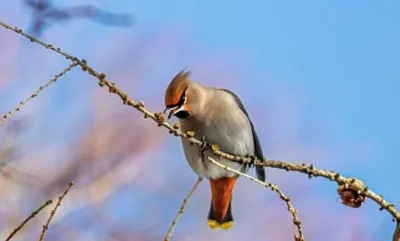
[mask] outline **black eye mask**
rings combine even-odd
[[[181,119],[186,119],[189,115],[188,111],[183,110],[178,112],[174,115],[178,118]]]

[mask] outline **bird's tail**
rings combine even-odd
[[[233,189],[237,179],[237,177],[229,178],[224,177],[219,179],[215,180],[210,179],[211,195],[212,196],[211,201],[208,217],[208,225],[211,229],[220,228],[226,230],[230,228],[233,224],[233,217],[231,208],[232,196]]]
[[[263,166],[256,166],[256,171],[257,179],[258,179],[263,182],[265,182],[265,170]]]
[[[231,209],[231,201],[229,201],[229,205],[226,213],[224,218],[221,220],[219,222],[217,216],[216,218],[216,213],[214,210],[212,200],[211,201],[210,208],[208,216],[208,226],[212,229],[218,228],[222,229],[227,230],[231,228],[233,224],[233,217]]]

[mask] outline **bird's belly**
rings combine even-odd
[[[211,179],[217,179],[223,177],[232,177],[236,175],[232,172],[224,169],[216,165],[207,158],[210,157],[222,164],[233,169],[240,171],[248,171],[246,170],[242,170],[243,165],[227,160],[223,158],[219,158],[212,154],[207,151],[204,154],[204,159],[203,161],[200,155],[200,149],[196,146],[191,146],[189,145],[186,150],[189,152],[186,159],[194,172],[201,177],[205,177]]]
[[[248,170],[244,170],[242,164],[236,163],[226,159],[217,157],[209,151],[205,151],[204,156],[204,160],[202,160],[200,153],[200,148],[195,145],[190,145],[186,139],[182,139],[184,147],[186,159],[193,170],[197,175],[201,177],[205,177],[211,179],[217,179],[223,177],[232,177],[236,175],[235,173],[226,170],[216,165],[207,159],[210,157],[224,165],[233,169],[244,172]],[[253,147],[252,139],[244,137],[239,136],[238,138],[231,138],[227,135],[221,135],[216,131],[211,131],[209,130],[205,132],[201,131],[196,133],[195,137],[199,139],[203,136],[212,144],[218,144],[222,150],[233,154],[242,156],[254,154],[254,149],[249,147]],[[218,142],[214,140],[221,140]]]
[[[206,159],[203,164],[204,176],[211,179],[217,179],[223,177],[233,177],[237,175],[235,173],[224,169],[216,165],[207,159]],[[215,157],[214,155],[208,155],[212,158],[217,161],[223,165],[231,168],[238,171],[242,172],[246,172],[248,171],[243,169],[243,165],[231,161],[226,159]],[[206,157],[207,158],[208,154]]]

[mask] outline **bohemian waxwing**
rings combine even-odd
[[[168,119],[172,116],[176,116],[180,122],[180,127],[183,132],[190,131],[194,131],[194,137],[209,143],[218,145],[222,150],[234,155],[255,157],[260,160],[264,160],[262,150],[256,132],[247,112],[239,98],[232,92],[228,90],[205,86],[201,84],[189,80],[190,71],[181,70],[173,79],[167,88],[164,99],[166,107],[164,113],[169,110]],[[237,179],[238,175],[215,165],[207,159],[208,156],[214,158],[224,165],[242,172],[247,172],[250,166],[237,163],[221,158],[217,158],[210,152],[189,143],[187,139],[181,137],[185,156],[190,166],[199,177],[209,179],[211,190],[211,202],[208,217],[208,226],[213,229],[217,227],[227,230],[232,226],[233,222],[231,203],[233,189]],[[263,167],[256,167],[257,178],[262,181],[265,181],[265,171]]]

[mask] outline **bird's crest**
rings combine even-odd
[[[188,79],[190,75],[191,72],[186,70],[187,69],[183,69],[174,77],[168,86],[166,91],[164,100],[167,107],[172,107],[176,105],[177,105],[186,89],[188,85]]]

